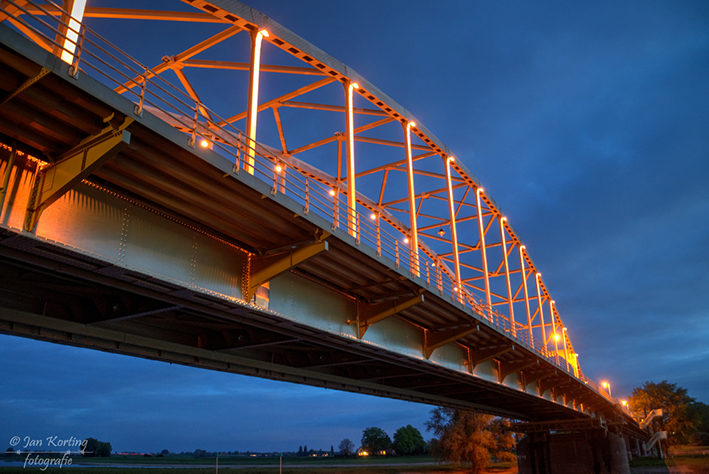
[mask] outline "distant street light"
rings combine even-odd
[[[603,381],[602,384],[603,388],[606,388],[608,391],[609,396],[611,396],[612,398],[610,385],[607,381]]]

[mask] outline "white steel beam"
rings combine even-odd
[[[544,344],[544,349],[546,349],[547,344],[545,327],[543,313],[543,304],[541,296],[541,290],[540,285],[541,273],[536,272],[535,276],[535,280],[537,296],[539,313],[540,317],[540,324],[542,332],[542,340]]]
[[[505,234],[505,229],[504,224],[507,219],[506,217],[502,217],[499,221],[500,232],[503,255],[504,268],[506,280],[507,294],[509,309],[510,326],[513,335],[517,334],[516,333],[514,312],[512,290],[510,279],[508,256]]]
[[[62,14],[61,19],[68,26],[60,25],[59,31],[57,39],[57,43],[62,44],[62,49],[58,53],[61,59],[68,64],[72,64],[79,34],[86,4],[86,0],[63,0],[63,9],[69,13],[69,16]],[[63,37],[59,36],[63,33]]]
[[[352,236],[356,238],[358,234],[356,211],[355,167],[354,132],[354,111],[353,113],[354,90],[359,88],[358,84],[353,82],[348,81],[344,85],[346,93],[346,140],[347,144],[346,165],[348,208],[348,218],[349,222],[348,229],[348,233]]]
[[[478,222],[483,269],[482,270],[484,279],[485,287],[486,300],[488,308],[488,312],[491,313],[492,309],[489,278],[487,257],[486,253],[485,236],[480,195],[484,192],[484,188],[478,187],[476,191],[476,199]]]
[[[410,252],[410,262],[412,275],[419,276],[418,240],[417,221],[415,202],[415,197],[414,178],[410,128],[415,127],[415,122],[407,122],[404,126],[404,131],[406,147],[407,169],[408,195],[410,226],[409,244]]]
[[[263,37],[268,36],[267,30],[257,30],[250,33],[251,41],[251,54],[250,59],[249,82],[247,117],[247,144],[245,169],[249,174],[254,174],[256,136],[257,130],[258,100],[260,72],[260,66],[261,48]]]
[[[459,289],[462,289],[462,285],[460,267],[460,261],[459,257],[457,233],[456,218],[451,174],[450,163],[454,161],[454,157],[451,157],[444,158],[445,171],[447,186],[447,192],[451,234],[451,241],[454,259],[454,267],[456,283]],[[459,291],[459,300],[462,300],[462,291]]]
[[[527,327],[529,335],[530,341],[531,341],[533,337],[532,326],[532,320],[530,308],[529,295],[527,283],[527,273],[525,267],[525,262],[523,254],[525,247],[523,244],[518,246],[519,251],[520,269],[522,280],[523,287],[524,291],[524,298],[526,310],[527,318]]]

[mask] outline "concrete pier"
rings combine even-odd
[[[630,474],[627,449],[625,439],[620,435],[600,429],[572,432],[528,433],[517,444],[517,450],[519,474]]]

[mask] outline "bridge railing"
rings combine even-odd
[[[603,395],[603,390],[578,370],[577,376],[564,358],[546,348],[545,343],[530,335],[528,331],[479,299],[464,285],[459,285],[443,265],[440,257],[430,251],[411,252],[405,234],[375,210],[359,205],[362,211],[349,207],[346,194],[335,181],[314,175],[298,168],[277,152],[257,142],[206,106],[194,95],[187,93],[160,75],[169,65],[169,58],[164,66],[151,69],[121,50],[104,37],[69,16],[60,6],[50,1],[40,4],[30,1],[21,4],[8,0],[0,7],[0,11],[8,15],[12,24],[42,47],[55,54],[69,65],[68,74],[75,78],[83,72],[134,102],[134,114],[139,116],[146,110],[187,134],[190,147],[209,147],[232,162],[234,171],[250,173],[272,186],[271,194],[283,193],[302,205],[304,214],[312,212],[329,221],[333,229],[340,228],[354,237],[357,243],[376,249],[377,254],[394,262],[397,267],[425,280],[429,290],[463,305],[474,315],[544,358],[562,370],[584,382]],[[30,5],[43,14],[35,15],[26,10]]]

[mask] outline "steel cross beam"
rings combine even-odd
[[[232,26],[175,56],[171,57],[167,60],[151,69],[147,70],[145,76],[137,76],[125,83],[125,84],[114,89],[117,93],[121,94],[134,87],[138,86],[147,80],[171,68],[174,63],[179,63],[196,55],[223,41],[228,38],[233,36],[242,31],[242,27]]]
[[[357,320],[347,320],[348,324],[357,323],[359,332],[358,337],[361,339],[369,327],[389,317],[405,310],[424,301],[424,296],[421,294],[412,298],[400,298],[395,300],[374,304],[358,303],[359,315]]]
[[[321,241],[311,244],[293,249],[284,254],[269,255],[264,257],[252,257],[250,261],[250,267],[248,283],[244,285],[244,293],[246,301],[250,301],[253,297],[260,286],[287,271],[328,250],[328,245],[327,241]]]
[[[143,20],[175,21],[184,22],[217,23],[228,23],[228,21],[217,18],[212,15],[204,13],[189,12],[148,10],[96,7],[87,7],[84,11],[84,18],[130,19]],[[62,11],[51,5],[44,5],[40,8],[30,5],[24,7],[29,14],[40,16],[49,14],[56,16],[62,15]],[[19,4],[26,4],[27,0],[13,0]]]
[[[24,229],[29,232],[34,231],[41,213],[64,194],[100,167],[107,161],[115,156],[129,144],[131,135],[126,129],[134,120],[127,116],[121,125],[115,126],[109,123],[99,135],[87,137],[76,146],[59,157],[55,163],[44,168],[35,179],[34,185],[25,220]]]

